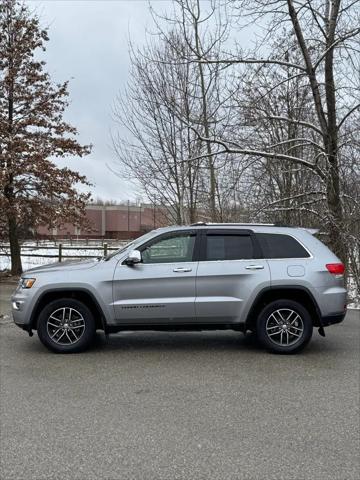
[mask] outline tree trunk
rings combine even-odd
[[[189,198],[188,213],[189,223],[191,224],[196,222],[196,203],[194,198],[195,196],[194,187],[194,183],[192,177],[192,170],[189,166],[188,174],[189,194]]]
[[[214,159],[212,153],[212,145],[210,141],[206,141],[206,151],[208,155],[208,164],[210,185],[209,186],[209,200],[210,218],[213,222],[217,221],[216,198],[216,186],[217,182],[214,164]],[[198,66],[199,71],[201,92],[202,110],[202,121],[204,129],[205,137],[209,138],[210,134],[208,108],[207,89],[205,83],[205,77],[202,63],[199,61]],[[200,39],[199,28],[199,20],[200,4],[199,0],[197,2],[197,16],[193,16],[194,20],[194,24],[195,46],[197,58],[202,61],[203,56]]]
[[[348,253],[346,244],[343,233],[344,224],[343,219],[343,211],[340,190],[340,181],[337,160],[336,158],[330,162],[329,177],[327,187],[327,200],[330,217],[329,228],[329,236],[330,246],[332,250],[341,260],[345,264],[347,264],[348,258]]]
[[[15,217],[13,215],[9,215],[8,218],[9,242],[10,242],[11,266],[11,275],[20,275],[22,272],[21,256],[21,252],[18,235],[18,231]]]
[[[7,107],[8,121],[8,134],[9,138],[8,155],[6,168],[7,168],[8,183],[4,189],[5,197],[7,198],[8,204],[10,210],[7,215],[8,221],[8,230],[10,247],[11,263],[11,271],[12,275],[18,275],[22,274],[21,255],[16,218],[12,211],[15,201],[13,182],[13,171],[12,173],[13,160],[12,156],[13,152],[12,146],[13,140],[13,127],[14,105],[14,85],[15,81],[14,76],[14,59],[11,54],[8,59],[9,63],[8,72],[9,70],[8,103]],[[11,43],[9,51],[11,51],[13,47]],[[14,14],[12,10],[11,15]]]
[[[210,182],[210,213],[211,219],[213,222],[217,221],[216,197],[216,179],[214,166],[213,159],[210,155],[211,155],[211,146],[209,149],[209,142],[206,143],[208,143],[207,152],[209,155],[209,160]],[[207,133],[206,134],[207,139],[209,135],[209,130],[210,129],[206,128]]]
[[[325,56],[325,97],[327,108],[327,133],[325,141],[326,152],[328,157],[329,167],[329,177],[327,187],[327,198],[330,217],[329,234],[331,247],[335,254],[341,259],[344,264],[348,264],[348,253],[344,235],[344,223],[339,173],[339,155],[336,96],[334,73],[334,49],[330,47],[333,45],[335,38],[335,33],[340,4],[340,0],[337,0],[332,2],[328,2],[328,7],[326,27],[327,39],[327,52]]]

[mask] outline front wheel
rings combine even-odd
[[[292,300],[277,300],[267,305],[260,313],[257,320],[257,336],[262,345],[269,350],[278,353],[296,353],[303,349],[311,339],[313,328],[312,320],[308,311],[304,306],[297,302]]]
[[[93,315],[87,306],[83,303],[77,300],[64,298],[51,302],[45,306],[39,315],[37,329],[38,335],[42,343],[50,350],[57,353],[76,353],[84,350],[90,346],[95,334],[95,323]]]

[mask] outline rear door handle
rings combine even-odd
[[[191,272],[192,270],[191,268],[185,267],[178,267],[173,269],[173,272],[179,272],[177,273],[186,272]]]
[[[245,267],[246,269],[251,270],[259,270],[264,269],[264,266],[262,265],[249,265]]]

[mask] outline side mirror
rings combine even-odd
[[[125,261],[126,264],[129,265],[133,265],[141,262],[142,261],[141,252],[138,250],[132,250],[129,254]]]

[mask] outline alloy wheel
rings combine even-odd
[[[51,313],[47,320],[47,333],[52,341],[60,345],[72,345],[78,342],[85,332],[85,321],[81,313],[75,309],[70,307],[62,307]]]
[[[287,308],[282,308],[272,312],[267,319],[266,324],[266,333],[271,342],[282,347],[292,346],[300,341],[304,333],[304,323],[302,317],[294,310]]]

